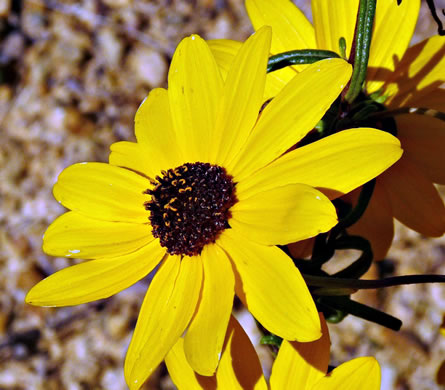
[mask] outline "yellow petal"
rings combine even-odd
[[[152,160],[150,154],[145,146],[139,143],[125,141],[122,141],[111,144],[110,148],[111,152],[109,156],[109,163],[112,165],[130,169],[151,178],[155,178],[160,172],[158,165],[154,162],[157,160]],[[163,169],[168,169],[169,167],[164,166]]]
[[[248,39],[241,47],[237,53],[230,67],[224,87],[220,110],[218,114],[210,156],[210,162],[214,162],[221,166],[226,166],[245,142],[257,119],[263,100],[268,54],[270,49],[271,31],[269,27],[264,27]]]
[[[161,88],[157,88],[152,90],[139,107],[135,116],[135,134],[142,154],[148,162],[146,174],[151,177],[159,175],[161,170],[165,170],[176,167],[184,163],[183,154],[179,147],[172,121],[167,90]],[[111,147],[113,153],[118,152]],[[112,152],[110,158],[110,163],[113,156]],[[131,154],[127,157],[131,158]]]
[[[414,162],[419,170],[433,182],[445,185],[445,122],[433,117],[418,115],[403,115],[397,117],[398,136],[407,157]]]
[[[234,176],[237,182],[275,159],[304,137],[316,125],[347,83],[351,74],[351,66],[342,59],[329,59],[312,64],[304,71],[296,75],[292,81],[266,106],[245,146],[237,157],[227,168]]]
[[[226,81],[227,75],[235,57],[242,45],[242,42],[226,39],[217,39],[215,40],[208,40],[207,43],[216,61],[223,79]]]
[[[248,239],[264,245],[283,245],[315,236],[320,233],[330,230],[337,222],[337,216],[335,208],[328,198],[319,191],[306,185],[294,184],[264,191],[245,199],[242,193],[238,193],[239,201],[231,209],[232,217],[229,222],[230,226]]]
[[[75,305],[109,297],[132,285],[147,275],[161,260],[166,250],[160,246],[159,241],[155,240],[142,248],[129,254],[117,257],[86,261],[59,271],[40,282],[29,291],[26,297],[26,302],[33,305],[42,306],[66,306]]]
[[[237,41],[222,39],[220,40],[213,40],[207,41],[218,64],[223,79],[226,79],[228,71],[237,52],[243,43]],[[296,67],[290,66],[267,74],[263,101],[265,101],[276,96],[287,83],[294,77],[297,72]]]
[[[268,101],[278,95],[281,91],[294,77],[297,73],[296,68],[292,66],[289,66],[284,68],[268,73],[266,77],[266,81],[264,95],[264,102]]]
[[[263,326],[273,333],[288,340],[312,341],[321,337],[319,317],[314,303],[306,285],[300,273],[291,260],[286,254],[276,247],[259,245],[239,237],[236,231],[227,228],[218,239],[217,244],[227,252],[239,275],[234,275],[240,279],[236,281],[236,293],[254,316]]]
[[[380,367],[376,359],[372,357],[360,357],[344,363],[336,368],[327,376],[320,379],[310,390],[379,390],[381,380]]]
[[[146,245],[154,239],[151,233],[151,227],[148,223],[144,224],[136,224],[120,222],[109,222],[89,218],[75,212],[67,212],[55,220],[46,231],[43,238],[43,248],[44,252],[53,256],[59,256],[72,257],[84,259],[89,259],[101,257],[116,257],[136,250]]]
[[[271,26],[273,31],[273,37],[271,51],[275,54],[287,51],[300,49],[315,48],[315,39],[314,30],[312,26],[301,11],[288,0],[276,0],[272,1],[266,0],[246,0],[246,9],[253,26],[257,30],[265,25]]]
[[[216,62],[208,46],[203,39],[195,34],[182,40],[175,51],[170,68],[168,78],[168,93],[173,123],[179,147],[184,153],[183,157],[189,162],[208,161],[208,154],[212,146],[211,142],[221,98],[223,85],[222,79]]]
[[[150,284],[148,291],[144,299],[134,333],[125,360],[124,372],[127,383],[131,390],[139,389],[177,341],[187,326],[196,308],[201,287],[202,273],[202,264],[199,257],[185,257],[181,260],[179,256],[169,256],[163,263]]]
[[[330,340],[329,333],[326,322],[320,312],[320,317],[322,329],[322,337],[315,341],[305,343],[283,341],[273,366],[270,381],[271,390],[293,389],[306,390],[311,390],[313,385],[321,378],[324,377],[327,371],[330,358]]]
[[[403,56],[408,46],[414,32],[420,8],[420,0],[403,1],[399,6],[396,0],[377,0],[376,13],[374,22],[373,35],[370,50],[367,74],[367,79],[366,88],[368,93],[372,93],[380,89],[389,75],[396,68]]]
[[[184,343],[185,353],[190,364],[196,372],[202,375],[212,375],[215,371],[219,361],[219,357],[221,352],[227,327],[232,309],[234,294],[234,276],[230,261],[225,253],[217,245],[209,244],[204,247],[201,255],[203,264],[204,278],[200,301],[198,309],[187,331]]]
[[[179,390],[216,390],[216,376],[207,377],[197,374],[192,368],[187,360],[184,351],[184,338],[179,338],[178,342],[173,347],[166,356],[165,361],[171,379],[178,389]]]
[[[373,253],[374,260],[380,260],[384,259],[393,241],[394,231],[393,215],[391,205],[386,191],[379,178],[377,178],[376,185],[374,189],[372,197],[365,212],[358,222],[347,229],[350,234],[363,236],[370,242]],[[361,187],[350,194],[346,195],[346,199],[353,200],[352,204],[356,204]]]
[[[59,175],[58,180],[53,189],[54,197],[67,208],[93,218],[110,221],[146,223],[149,215],[143,205],[150,198],[142,193],[150,186],[149,180],[129,170],[107,164],[94,163],[80,163],[69,166]]]
[[[445,40],[440,36],[436,35],[409,48],[406,52],[400,63],[385,87],[385,93],[391,97],[384,103],[392,107],[397,107],[414,98],[419,99],[442,85],[445,80]]]
[[[267,385],[264,378],[260,362],[255,350],[247,335],[234,317],[231,317],[227,333],[224,351],[222,355],[218,370],[216,375],[219,389],[242,390],[250,389],[253,390],[267,390]]]
[[[433,184],[419,170],[416,166],[408,157],[404,156],[399,162],[392,167],[379,178],[384,186],[388,194],[393,212],[394,217],[410,228],[426,236],[437,237],[445,233],[445,207],[439,194]]]
[[[339,38],[344,37],[346,41],[346,52],[348,57],[351,50],[355,27],[358,8],[359,0],[312,0],[312,11],[314,22],[315,32],[318,49],[329,50],[339,53]]]
[[[237,192],[241,193],[245,192],[254,193],[275,187],[296,183],[300,183],[319,188],[332,199],[348,192],[374,178],[400,158],[402,152],[399,141],[388,133],[374,129],[361,128],[357,129],[345,130],[303,147],[293,150],[242,182],[237,184]]]

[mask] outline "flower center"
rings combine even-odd
[[[151,223],[153,236],[159,238],[162,246],[167,248],[167,252],[171,254],[192,256],[200,254],[204,246],[209,243],[215,242],[220,232],[229,227],[228,220],[230,216],[230,208],[236,203],[235,186],[231,178],[222,167],[205,163],[198,162],[196,163],[188,163],[167,171],[162,171],[162,177],[157,176],[152,189],[148,189],[145,193],[151,195],[151,200],[145,203],[145,208],[150,211],[149,219]]]

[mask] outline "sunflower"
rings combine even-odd
[[[367,210],[362,218],[349,229],[351,233],[361,235],[370,240],[376,260],[384,258],[391,244],[394,234],[394,218],[416,231],[426,236],[437,237],[445,233],[445,207],[438,192],[433,183],[445,184],[445,123],[433,116],[405,114],[396,117],[396,132],[405,153],[400,160],[377,179],[373,196]],[[363,96],[377,95],[388,110],[396,110],[405,107],[420,107],[445,112],[445,91],[441,87],[445,81],[445,40],[439,36],[434,36],[408,48],[419,15],[420,0],[403,1],[399,7],[396,0],[378,0],[369,60],[369,66]],[[275,54],[287,51],[312,48],[335,51],[340,54],[339,41],[341,37],[345,38],[347,56],[351,49],[355,26],[359,0],[312,0],[313,26],[301,11],[288,0],[246,0],[246,7],[255,30],[266,24],[274,29],[270,53]],[[275,96],[304,66],[299,65],[285,68],[270,74],[266,84],[266,99]],[[227,40],[209,42],[212,50],[223,69],[227,69],[240,42]],[[344,199],[350,202],[355,202],[359,189]],[[377,123],[373,127],[386,129]]]
[[[341,59],[329,60],[315,64],[296,76],[261,112],[271,36],[271,28],[265,27],[248,39],[236,55],[224,81],[207,43],[196,35],[183,39],[174,54],[168,76],[168,89],[154,89],[139,107],[135,119],[136,142],[118,142],[112,145],[109,163],[81,163],[70,166],[61,173],[53,191],[55,198],[70,210],[53,222],[44,235],[43,249],[48,254],[88,260],[59,271],[34,286],[25,298],[29,304],[44,306],[74,305],[108,297],[132,285],[158,267],[145,297],[125,361],[125,376],[130,389],[139,389],[186,329],[185,352],[192,367],[202,375],[212,375],[216,369],[232,307],[235,292],[252,314],[271,332],[289,340],[310,341],[320,337],[320,323],[314,302],[300,274],[288,256],[276,246],[307,238],[332,229],[337,221],[335,209],[327,197],[313,187],[323,187],[342,193],[348,192],[379,174],[398,159],[402,152],[396,138],[379,130],[367,129],[346,131],[279,157],[316,125],[351,76],[351,66]]]
[[[329,332],[325,321],[321,314],[322,337],[316,341],[305,343],[283,341],[273,365],[268,386],[262,372],[261,364],[256,352],[247,335],[233,316],[230,321],[220,363],[215,375],[211,377],[204,377],[194,372],[188,363],[184,353],[184,342],[181,337],[166,357],[167,368],[173,381],[179,390],[206,390],[231,389],[280,390],[287,389],[310,390],[326,390],[347,389],[380,390],[381,377],[378,361],[372,357],[362,357],[343,363],[327,374],[330,355],[330,343]]]

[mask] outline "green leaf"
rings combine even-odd
[[[325,50],[318,50],[307,49],[303,50],[297,50],[285,52],[274,55],[269,58],[267,69],[267,73],[278,70],[287,66],[294,65],[300,65],[311,64],[318,61],[325,59],[332,58],[340,58],[338,54],[334,52]]]

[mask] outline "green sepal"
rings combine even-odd
[[[260,342],[261,345],[265,345],[272,346],[279,348],[281,348],[280,347],[282,343],[282,338],[273,334],[269,334],[261,337]]]

